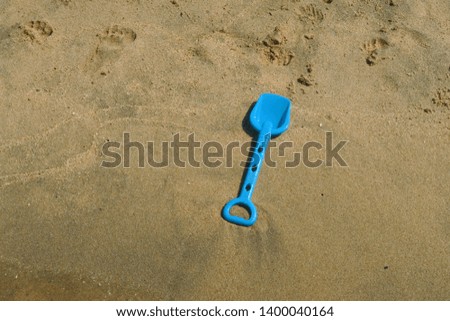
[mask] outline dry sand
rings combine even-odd
[[[450,2],[446,0],[415,1],[397,0],[286,0],[282,1],[102,0],[4,0],[0,1],[0,283],[0,299],[132,299],[389,300],[450,300],[450,68]],[[276,141],[290,140],[300,147],[308,141],[324,142],[326,131],[332,131],[335,140],[349,140],[341,154],[350,166],[278,168],[263,168],[253,198],[261,216],[251,229],[232,225],[221,219],[221,207],[237,194],[243,171],[238,165],[246,156],[235,156],[232,168],[137,168],[135,159],[131,168],[106,169],[99,166],[104,158],[100,148],[105,141],[120,141],[123,132],[130,132],[133,140],[167,140],[178,131],[184,139],[191,132],[201,141],[216,140],[222,143],[252,140],[242,127],[242,119],[261,92],[274,92],[289,97],[293,102],[291,128]]]

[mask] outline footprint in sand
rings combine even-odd
[[[321,9],[319,9],[316,5],[312,4],[308,5],[300,8],[300,12],[299,14],[301,19],[306,19],[312,22],[312,23],[319,22],[320,22],[324,20],[324,15]]]
[[[389,47],[389,43],[385,40],[381,38],[375,38],[365,43],[364,43],[361,49],[367,53],[366,59],[366,63],[370,66],[377,64],[380,60],[384,60],[385,58],[386,57],[381,57],[380,54],[382,50],[388,47]]]
[[[53,29],[47,22],[43,21],[35,20],[37,21],[31,21],[23,25],[19,26],[19,29],[22,30],[22,33],[29,42],[40,44],[44,42],[48,37],[52,35]]]
[[[313,77],[313,68],[312,64],[307,64],[306,67],[306,72],[305,74],[301,74],[297,79],[297,83],[298,83],[303,87],[299,90],[304,94],[306,93],[305,88],[317,85]],[[292,84],[291,88],[294,88],[294,83],[292,80]],[[295,91],[294,89],[291,91]]]
[[[132,29],[119,26],[115,25],[105,30],[103,34],[99,35],[99,42],[94,52],[89,59],[86,66],[88,70],[95,72],[102,66],[106,64],[110,64],[117,60],[120,56],[123,50],[130,44],[135,41],[137,35]]]
[[[72,0],[52,0],[53,4],[54,4],[58,7],[63,6],[67,7],[71,6],[72,2]]]
[[[269,62],[280,65],[285,66],[289,65],[291,61],[294,56],[293,52],[284,48],[287,41],[287,39],[278,26],[276,27],[272,33],[268,35],[262,42],[265,47],[263,51],[264,56]]]
[[[89,152],[94,143],[93,137],[94,137],[93,129],[97,126],[96,122],[90,119],[86,120],[79,118],[64,121],[42,133],[31,137],[26,137],[15,142],[0,146],[0,162],[2,166],[0,169],[0,179],[10,176],[12,178],[25,174],[31,175],[38,172],[42,173],[48,170],[63,168],[69,162],[75,163],[84,161],[83,165],[91,162]],[[89,156],[88,159],[83,159],[84,156]]]
[[[433,99],[432,100],[432,101],[436,106],[441,107],[445,107],[448,111],[450,108],[450,88],[441,88],[437,90]]]

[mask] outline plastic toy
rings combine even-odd
[[[265,153],[271,138],[279,135],[287,130],[290,122],[290,111],[291,103],[289,99],[279,95],[268,93],[264,93],[259,97],[250,114],[250,124],[255,131],[259,132],[254,149],[250,157],[249,165],[246,169],[244,180],[238,197],[228,202],[224,207],[222,211],[223,218],[229,222],[243,226],[251,226],[257,221],[257,211],[251,199],[264,159]],[[233,215],[230,212],[231,208],[236,205],[241,206],[247,210],[249,214],[249,219]]]

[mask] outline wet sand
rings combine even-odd
[[[450,300],[450,144],[450,4],[447,0],[418,1],[392,0],[300,1],[217,1],[210,3],[187,0],[163,1],[114,1],[41,0],[29,3],[19,0],[0,2],[0,250],[0,299],[12,300]],[[232,167],[193,167],[139,168],[136,153],[132,153],[131,167],[103,168],[102,144],[121,140],[126,131],[134,141],[167,141],[177,132],[185,141],[191,132],[203,143],[214,140],[225,145],[232,141],[246,142],[252,139],[242,126],[244,116],[262,92],[275,92],[292,100],[291,128],[274,141],[293,141],[298,151],[307,141],[325,142],[325,132],[333,132],[333,141],[348,140],[341,154],[349,166],[288,167],[263,168],[253,198],[260,217],[251,229],[232,225],[221,219],[221,208],[238,193],[245,155],[234,155]],[[310,156],[324,157],[324,149]]]

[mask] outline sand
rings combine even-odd
[[[93,300],[212,300],[450,300],[450,140],[450,3],[446,0],[415,1],[397,0],[272,1],[114,0],[40,0],[36,1],[6,0],[0,2],[0,296],[4,300]],[[325,142],[325,132],[333,132],[333,141],[348,140],[341,153],[348,166],[307,166],[263,168],[253,197],[260,218],[251,229],[229,224],[220,217],[224,203],[237,195],[243,170],[237,165],[247,157],[236,154],[230,167],[138,167],[135,152],[129,168],[103,168],[102,145],[108,141],[120,141],[125,131],[136,141],[166,141],[178,132],[183,139],[193,132],[199,141],[246,142],[253,138],[241,126],[246,113],[262,92],[278,93],[292,99],[291,128],[274,141],[291,141],[299,148],[308,141]],[[311,156],[323,156],[323,150]]]

